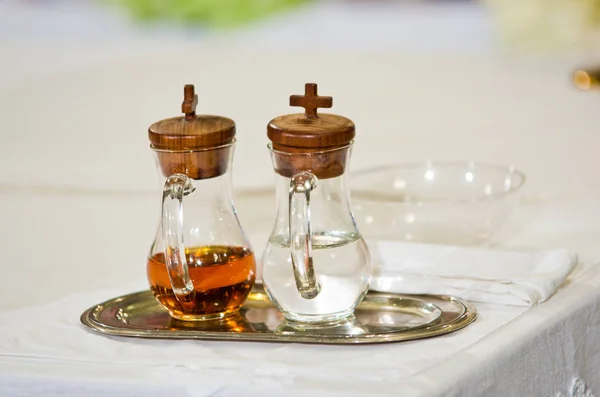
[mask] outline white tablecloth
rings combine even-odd
[[[127,342],[160,350],[150,359],[137,355],[102,353],[101,337],[88,334],[77,326],[78,314],[89,306],[115,295],[144,288],[143,258],[149,236],[131,234],[130,228],[147,228],[150,235],[155,218],[146,216],[155,208],[156,197],[68,197],[58,193],[23,193],[2,195],[2,204],[12,209],[3,219],[11,225],[28,218],[30,223],[11,235],[4,227],[6,247],[15,247],[5,252],[6,263],[22,265],[6,269],[9,282],[4,286],[0,330],[9,323],[10,334],[21,335],[9,349],[0,350],[0,390],[12,395],[42,395],[41,389],[55,388],[57,395],[88,392],[95,396],[110,392],[121,395],[158,395],[176,379],[183,395],[235,395],[242,389],[276,395],[281,387],[291,387],[296,393],[319,390],[323,395],[371,395],[375,393],[418,396],[451,395],[545,395],[567,389],[573,377],[583,378],[591,389],[598,390],[597,371],[600,359],[598,304],[600,300],[600,276],[591,258],[598,258],[598,246],[590,247],[584,256],[585,266],[576,270],[568,284],[547,302],[526,312],[524,308],[478,304],[479,320],[467,329],[445,337],[393,345],[356,347],[298,346],[204,342],[191,342],[189,350],[198,352],[196,360],[182,353],[180,360],[173,356],[180,349],[186,350],[186,342],[127,341],[113,340],[114,347]],[[542,229],[554,234],[553,225],[569,231],[562,234],[563,245],[582,252],[587,243],[578,237],[583,229],[590,240],[600,236],[600,227],[587,227],[589,221],[598,226],[599,192],[589,192],[582,196],[544,204],[544,211],[516,241],[520,243],[535,242]],[[53,300],[63,296],[64,312],[57,311],[55,302],[42,311],[36,307],[44,300]],[[46,324],[54,324],[32,345],[28,335],[35,335]],[[257,204],[240,196],[240,214]],[[81,350],[81,342],[69,344],[69,337],[85,340],[89,347]],[[20,249],[28,233],[32,249]],[[536,209],[525,206],[521,211],[522,216]],[[72,234],[72,230],[85,232],[85,238]],[[124,280],[135,280],[134,285],[124,284]],[[24,295],[32,287],[40,289]],[[0,339],[10,336],[0,331]],[[33,227],[43,232],[30,233]]]
[[[273,204],[255,191],[270,189],[272,174],[266,149],[265,124],[274,116],[289,112],[286,98],[310,80],[320,83],[320,93],[335,95],[335,112],[349,116],[358,124],[357,142],[352,161],[353,170],[394,161],[474,159],[503,164],[512,163],[528,174],[524,205],[508,227],[496,239],[496,244],[512,247],[547,248],[564,247],[578,252],[585,262],[563,289],[547,302],[522,314],[521,308],[478,305],[480,319],[465,330],[441,338],[385,346],[331,347],[193,342],[221,359],[240,357],[248,368],[215,367],[199,354],[197,362],[180,363],[176,358],[153,365],[129,357],[115,357],[106,364],[92,358],[75,361],[58,347],[43,357],[31,357],[32,349],[0,351],[0,395],[145,395],[280,395],[367,396],[374,395],[449,396],[571,396],[574,378],[586,383],[588,390],[600,393],[600,278],[596,264],[600,259],[600,197],[597,119],[600,97],[575,91],[569,84],[569,73],[579,60],[571,57],[522,58],[488,53],[443,55],[376,52],[360,57],[346,51],[320,52],[312,63],[302,51],[279,52],[188,42],[97,43],[92,52],[86,43],[30,45],[10,40],[1,43],[6,58],[0,78],[0,115],[3,127],[0,149],[1,271],[0,309],[5,316],[12,310],[20,312],[75,294],[80,297],[82,310],[108,291],[127,292],[132,284],[144,287],[144,260],[158,220],[159,196],[145,130],[152,121],[178,114],[183,83],[196,83],[199,96],[199,112],[228,115],[238,122],[238,143],[233,171],[240,220],[256,246],[263,243],[271,223]],[[44,326],[43,321],[15,316],[14,328]],[[272,73],[273,64],[287,73]],[[140,342],[114,340],[115,345]],[[189,342],[174,342],[179,350]]]

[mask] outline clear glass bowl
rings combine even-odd
[[[475,245],[483,243],[502,226],[519,204],[521,188],[525,181],[525,175],[511,167],[490,165],[471,162],[425,162],[427,163],[385,166],[356,172],[350,177],[353,212],[361,233],[368,239],[401,240],[442,244]]]

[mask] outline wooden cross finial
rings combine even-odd
[[[290,95],[290,106],[297,106],[305,108],[305,114],[307,118],[317,118],[317,108],[332,108],[332,97],[328,96],[317,96],[317,84],[311,83],[305,83],[305,95]]]
[[[195,90],[194,85],[189,84],[184,86],[184,100],[182,104],[182,112],[185,113],[185,120],[191,120],[195,119],[196,114],[196,110],[198,99],[197,95],[195,94]]]

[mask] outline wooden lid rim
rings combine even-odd
[[[310,156],[322,154],[330,154],[336,151],[341,150],[347,149],[353,146],[355,140],[352,140],[347,143],[340,146],[336,146],[332,147],[324,148],[322,150],[306,152],[291,152],[278,150],[273,148],[273,142],[269,142],[266,147],[272,152],[279,155],[298,156],[305,156],[310,155]],[[297,149],[301,149],[303,148],[293,147]],[[286,146],[284,145],[278,145],[281,146]]]
[[[206,147],[200,147],[192,149],[184,149],[180,150],[164,149],[156,147],[151,143],[149,146],[152,150],[156,152],[173,153],[185,153],[204,152],[226,148],[231,146],[236,143],[236,138],[234,138],[229,142],[218,146]]]

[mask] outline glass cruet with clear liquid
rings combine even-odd
[[[305,113],[280,116],[272,120],[268,126],[269,147],[276,176],[277,215],[274,227],[263,256],[262,276],[265,289],[271,299],[288,320],[315,323],[326,323],[339,321],[352,315],[355,308],[367,292],[371,276],[370,252],[357,228],[351,211],[346,181],[346,171],[355,134],[354,122],[344,117],[331,114],[317,114],[317,108],[332,107],[332,98],[318,96],[316,84],[306,84],[304,96],[291,95],[289,105],[305,107]]]
[[[156,159],[162,186],[162,213],[157,233],[149,254],[147,265],[147,275],[151,290],[156,298],[170,313],[172,317],[181,320],[205,320],[222,318],[236,313],[252,289],[255,279],[255,258],[248,241],[241,228],[233,204],[230,172],[235,142],[235,123],[230,118],[208,115],[196,115],[197,97],[191,84],[184,87],[183,116],[162,120],[151,125],[149,129],[149,137]]]

